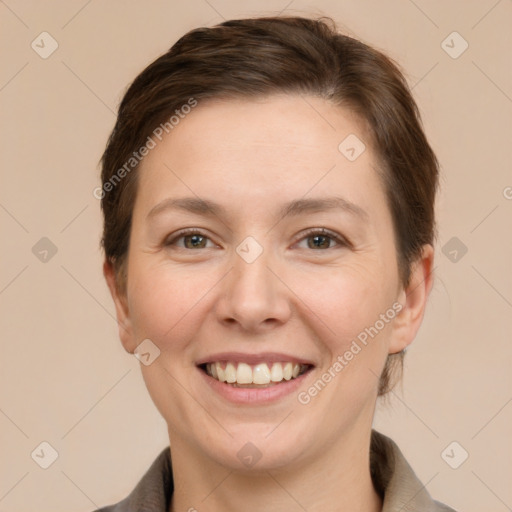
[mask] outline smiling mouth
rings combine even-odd
[[[260,363],[253,366],[243,362],[213,362],[203,364],[199,366],[205,373],[217,381],[231,385],[232,387],[249,388],[262,388],[274,386],[287,381],[293,380],[303,375],[313,368],[313,365],[288,362]]]

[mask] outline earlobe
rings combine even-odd
[[[389,354],[397,353],[405,349],[414,339],[422,322],[426,307],[429,294],[431,290],[433,282],[433,267],[434,251],[432,246],[428,244],[423,247],[421,257],[412,265],[410,278],[407,287],[402,289],[398,301],[402,306],[402,308],[394,320],[393,333],[389,348]]]
[[[120,293],[116,279],[115,271],[111,263],[106,260],[103,265],[103,273],[115,305],[118,326],[119,332],[119,336],[124,347],[127,352],[133,353],[135,347],[131,322],[130,314],[127,302],[126,294]]]

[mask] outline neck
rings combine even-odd
[[[329,510],[359,512],[381,512],[382,500],[374,488],[370,473],[369,454],[371,428],[349,432],[335,445],[329,447],[321,457],[289,467],[241,473],[220,465],[208,458],[198,460],[197,455],[178,439],[172,438],[172,461],[174,477],[174,492],[169,512],[187,511],[216,512],[246,511],[255,512],[264,509],[269,512],[288,510],[315,512]]]

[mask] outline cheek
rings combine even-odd
[[[200,314],[202,298],[213,288],[217,280],[211,275],[196,272],[172,269],[168,266],[162,265],[144,267],[140,265],[139,270],[135,269],[132,273],[129,287],[130,307],[134,332],[138,338],[150,338],[158,344],[161,350],[172,350],[183,349],[182,345],[193,336],[193,330],[200,326],[196,315]]]
[[[321,334],[320,346],[324,351],[321,373],[318,378],[328,383],[316,403],[319,408],[329,406],[331,419],[347,416],[347,411],[358,411],[377,391],[379,378],[386,360],[395,312],[393,308],[394,298],[391,287],[384,279],[376,280],[376,276],[368,271],[362,275],[359,271],[342,273],[329,281],[333,284],[322,293],[319,288],[309,296],[311,310],[318,314],[319,320],[310,315],[316,332]],[[316,397],[315,383],[312,388],[303,390]],[[333,425],[339,420],[333,420]]]
[[[385,313],[392,305],[394,301],[394,281],[390,271],[387,276],[384,270],[384,266],[376,262],[354,262],[338,268],[323,268],[314,273],[303,274],[296,283],[301,292],[299,296],[310,311],[309,316],[326,334],[332,352],[340,353],[354,339],[367,328],[375,324],[381,314]]]

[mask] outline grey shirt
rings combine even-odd
[[[455,512],[454,509],[432,499],[426,489],[416,476],[411,467],[407,462],[398,447],[391,439],[372,429],[370,453],[370,464],[372,480],[376,489],[383,498],[383,505],[382,512]],[[166,447],[159,455],[128,497],[116,504],[99,509],[94,512],[168,512],[173,489],[173,483],[170,448]]]

